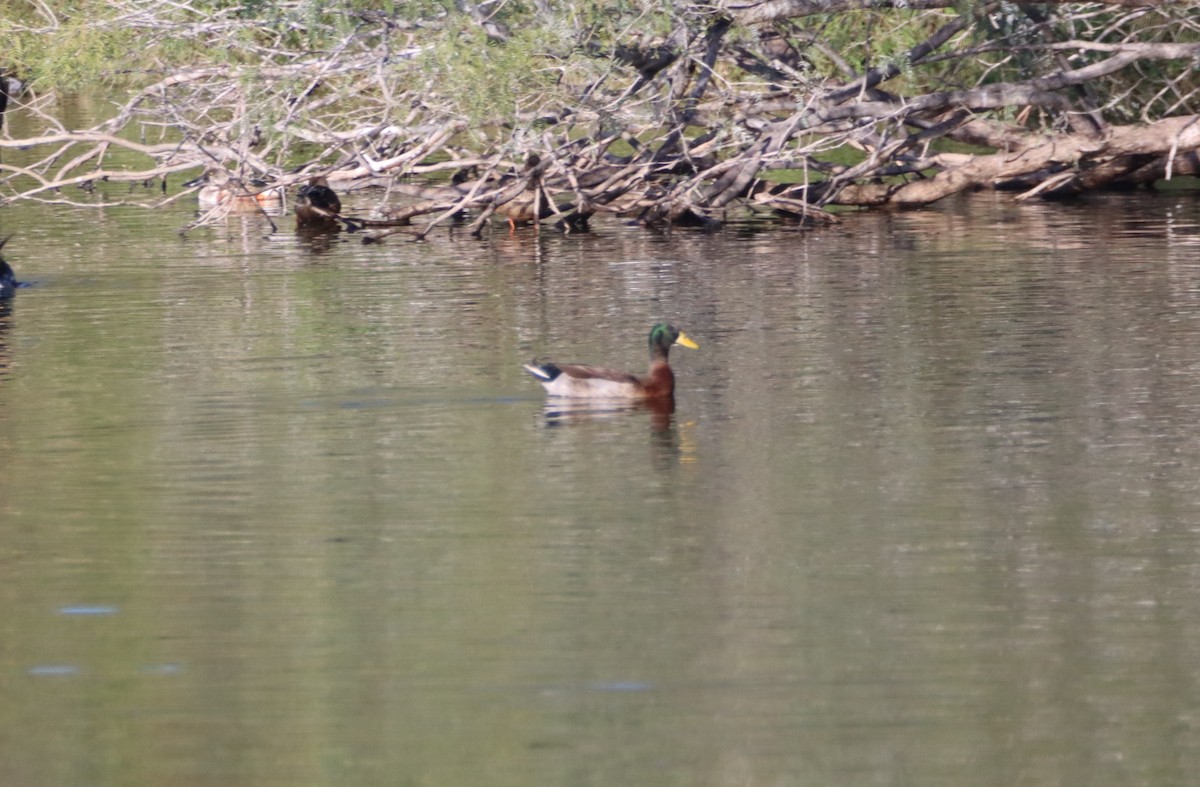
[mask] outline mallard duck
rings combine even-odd
[[[264,208],[281,208],[283,200],[283,194],[281,188],[269,188],[265,181],[254,179],[244,186],[241,182],[230,176],[225,170],[209,170],[199,177],[182,185],[186,188],[200,186],[197,196],[199,207],[203,210],[211,210],[220,206],[227,206],[230,213],[244,213],[257,212]]]
[[[18,285],[13,268],[0,256],[0,300],[10,299],[14,294]],[[0,239],[0,250],[7,243],[8,238]]]
[[[295,209],[297,226],[339,226],[337,218],[341,210],[341,203],[336,193],[330,188],[326,177],[318,176],[310,179],[309,183],[300,188]]]
[[[496,196],[494,203],[494,211],[507,219],[510,230],[510,234],[514,233],[518,224],[537,224],[542,219],[554,214],[541,185],[541,177],[545,169],[538,154],[530,154],[524,162],[521,175]]]
[[[552,214],[539,189],[529,192],[524,192],[519,196],[495,207],[495,212],[506,218],[511,234],[515,233],[518,225],[536,225],[542,219]]]
[[[674,375],[668,362],[669,347],[679,345],[698,350],[698,344],[672,325],[661,323],[651,329],[648,340],[650,356],[649,373],[641,377],[628,373],[601,367],[532,362],[523,367],[537,378],[551,396],[582,398],[632,399],[664,399],[674,396]]]

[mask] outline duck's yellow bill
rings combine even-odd
[[[693,349],[699,349],[699,345],[684,333],[680,332],[675,342],[675,344],[681,345]]]

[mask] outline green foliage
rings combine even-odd
[[[0,27],[0,33],[9,43],[4,67],[19,73],[26,80],[36,87],[73,91],[92,84],[117,82],[123,80],[123,70],[128,68],[128,53],[135,48],[136,36],[129,30],[117,28],[97,31],[91,29],[81,20],[62,27],[51,36],[27,32],[6,32]]]
[[[831,50],[835,51],[858,73],[884,65],[899,65],[905,80],[913,79],[915,75],[909,65],[909,51],[927,38],[939,27],[953,19],[951,14],[932,14],[925,12],[866,10],[814,16],[799,20],[796,28],[826,42]],[[807,49],[805,53],[821,73],[827,76],[841,78],[846,77],[817,49]]]
[[[477,126],[512,123],[571,101],[566,89],[603,80],[606,89],[621,91],[635,75],[627,63],[610,59],[618,47],[633,50],[690,42],[692,57],[719,4],[671,0],[508,0],[477,5],[475,19],[455,0],[198,0],[185,4],[137,4],[146,14],[128,14],[133,6],[101,0],[0,0],[0,33],[7,46],[0,67],[14,69],[41,90],[78,91],[88,86],[149,82],[182,67],[210,64],[269,65],[325,53],[350,45],[366,51],[388,36],[397,48],[422,50],[417,59],[390,61],[391,79],[403,90],[415,83],[430,85],[430,103]],[[1044,44],[1075,39],[1161,41],[1192,41],[1200,38],[1200,25],[1189,23],[1187,4],[1166,4],[1156,12],[1133,16],[1119,9],[1080,13],[1076,7],[958,0],[952,9],[916,11],[866,5],[858,10],[797,18],[779,27],[801,50],[806,80],[846,79],[843,64],[856,74],[887,65],[899,71],[887,89],[904,94],[971,87],[983,82],[1017,81],[1108,57],[1104,51],[1047,51]],[[1135,118],[1189,106],[1179,98],[1200,90],[1200,72],[1181,75],[1176,63],[1142,62],[1104,81],[1101,96],[1123,96],[1119,107],[1108,108],[1114,117]],[[910,51],[942,26],[965,16],[974,23],[943,50],[991,49],[933,63],[911,63]],[[725,36],[727,46],[754,47],[757,29],[736,27]],[[717,67],[725,76],[750,85],[755,77],[726,56]],[[506,33],[490,37],[479,22],[483,17]],[[231,31],[231,18],[244,24]],[[209,17],[221,24],[202,25]]]
[[[555,92],[559,74],[545,54],[546,35],[535,27],[519,31],[509,41],[502,43],[491,40],[475,25],[461,24],[429,50],[419,63],[419,70],[431,77],[438,97],[454,105],[457,112],[474,125],[490,125],[515,122],[521,112],[531,110],[530,101],[543,101]]]

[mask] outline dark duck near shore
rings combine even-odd
[[[593,399],[645,400],[660,400],[673,397],[674,385],[674,374],[668,362],[669,349],[676,344],[698,350],[698,344],[674,326],[661,323],[653,327],[649,335],[650,368],[644,377],[604,367],[534,362],[524,365],[525,369],[535,376],[550,396]]]
[[[0,300],[5,300],[10,298],[14,295],[18,285],[14,271],[4,258],[0,255]],[[4,238],[0,243],[0,250],[2,250],[9,238]]]
[[[310,182],[299,189],[295,209],[297,226],[312,227],[340,227],[339,219],[341,208],[340,200],[335,192],[329,187],[327,179],[323,176],[310,178]]]

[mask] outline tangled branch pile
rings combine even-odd
[[[636,217],[645,223],[713,223],[735,206],[813,221],[833,221],[830,205],[920,205],[972,187],[1014,188],[1027,195],[1060,196],[1098,188],[1135,186],[1198,171],[1200,139],[1200,4],[1143,2],[1077,3],[954,2],[947,0],[735,0],[722,2],[515,0],[412,0],[386,12],[362,9],[354,0],[250,0],[233,9],[222,3],[119,0],[69,18],[45,1],[35,24],[0,20],[5,35],[28,60],[8,64],[33,87],[8,105],[37,115],[46,131],[33,137],[0,139],[0,148],[32,148],[40,153],[24,164],[0,163],[2,198],[74,201],[69,188],[107,182],[160,182],[218,169],[245,192],[294,185],[322,173],[339,189],[369,185],[383,187],[376,224],[400,224],[432,214],[414,233],[421,238],[446,217],[472,210],[478,229],[493,211],[516,221],[552,218],[575,226],[599,211]],[[87,130],[68,129],[53,116],[53,94],[56,42],[74,41],[78,60],[80,29],[87,29],[93,49],[137,53],[96,58],[106,78],[137,86],[112,117]]]

